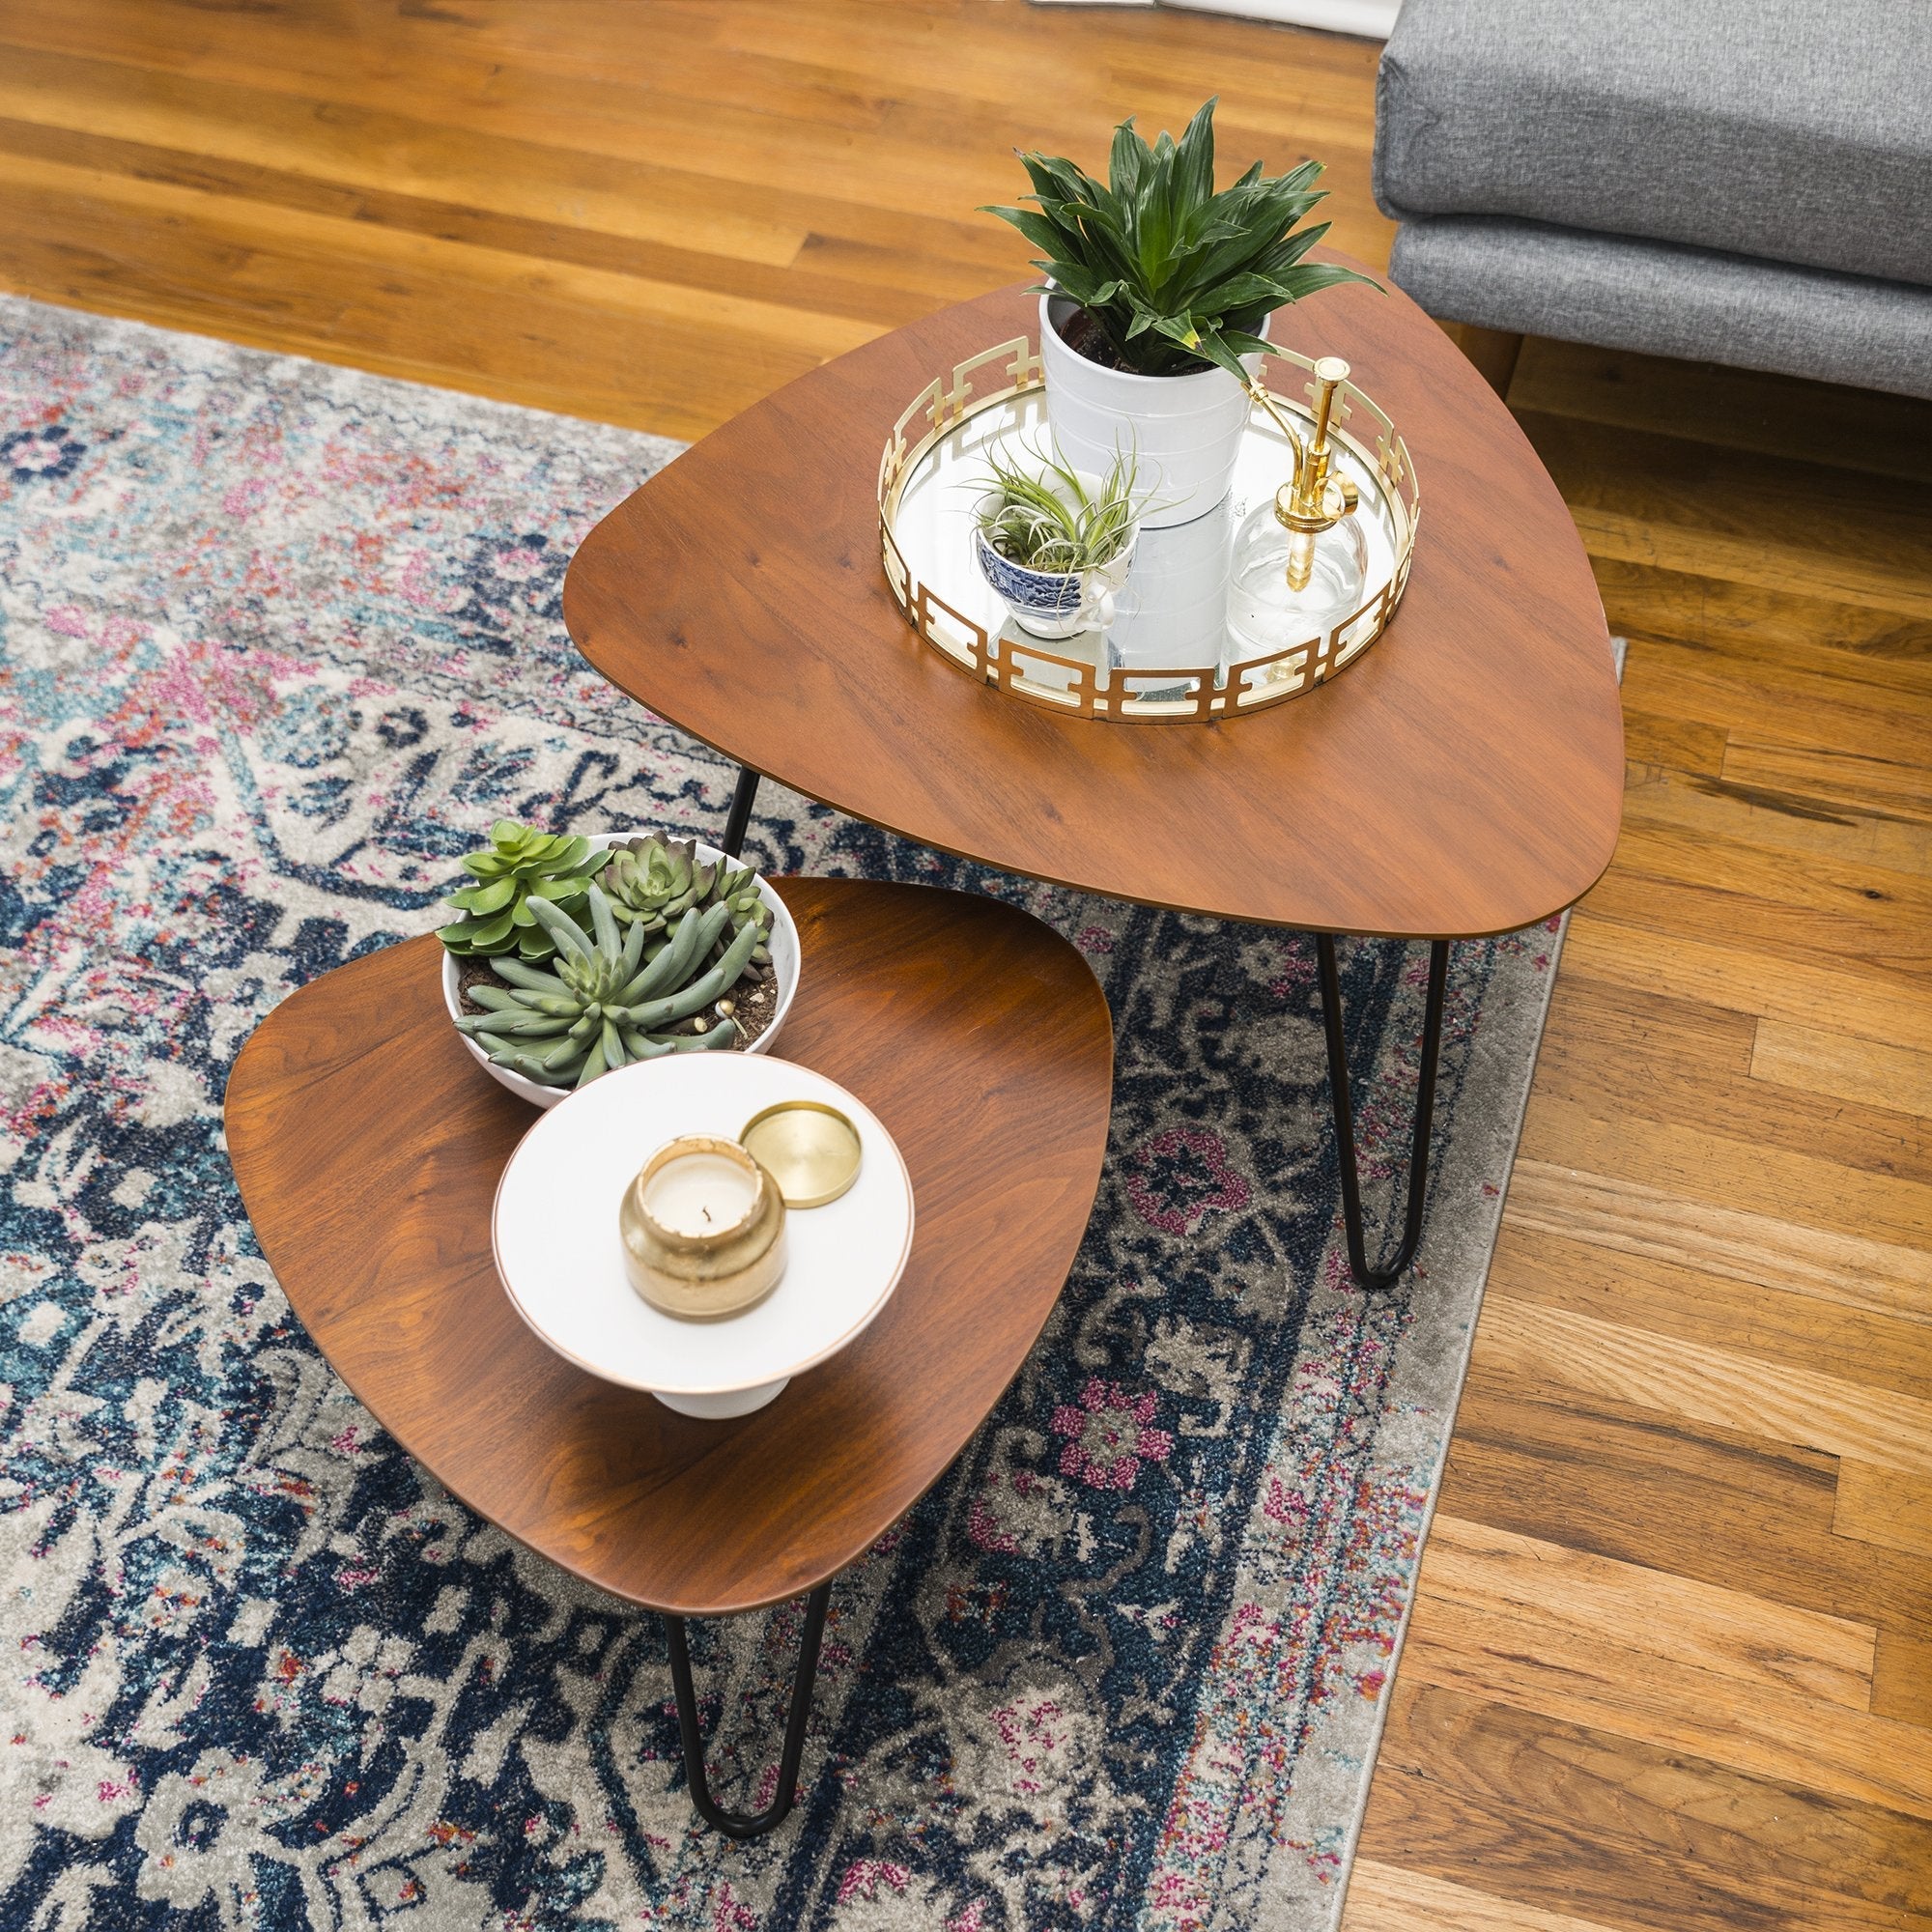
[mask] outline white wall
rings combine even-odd
[[[1377,39],[1387,39],[1399,11],[1402,0],[1159,0],[1159,4],[1251,17]],[[1157,0],[1033,0],[1037,5],[1154,5]]]
[[[1394,24],[1402,0],[1162,0],[1162,4],[1247,16],[1385,40]]]

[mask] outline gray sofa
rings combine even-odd
[[[1391,277],[1435,316],[1513,337],[1525,333],[1806,376],[1932,398],[1932,0],[1406,0],[1379,68],[1374,182],[1378,204],[1400,223]]]

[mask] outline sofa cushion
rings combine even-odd
[[[1376,198],[1389,215],[1502,215],[1717,249],[1782,262],[1932,284],[1932,0],[1406,0],[1380,66],[1375,166]]]
[[[1435,316],[1512,332],[1548,336],[1674,357],[1709,360],[1932,398],[1932,288],[1695,249],[1672,243],[1568,230],[1504,217],[1441,216],[1408,221],[1396,239],[1390,277]]]

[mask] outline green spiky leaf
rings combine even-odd
[[[1147,375],[1183,374],[1217,365],[1245,380],[1239,357],[1253,351],[1267,313],[1347,281],[1374,282],[1350,270],[1301,260],[1327,227],[1296,228],[1324,194],[1313,185],[1322,169],[1312,159],[1272,178],[1257,162],[1226,190],[1214,191],[1213,99],[1195,114],[1178,143],[1163,131],[1151,146],[1127,119],[1115,131],[1104,185],[1066,159],[1027,152],[1018,156],[1033,185],[1032,208],[990,206],[983,210],[1012,224],[1039,253],[1035,265],[1097,321],[1125,368]]]

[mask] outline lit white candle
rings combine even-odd
[[[719,1235],[745,1224],[753,1208],[756,1179],[737,1162],[717,1153],[696,1151],[670,1159],[644,1183],[641,1204],[651,1219],[668,1232],[690,1237]]]

